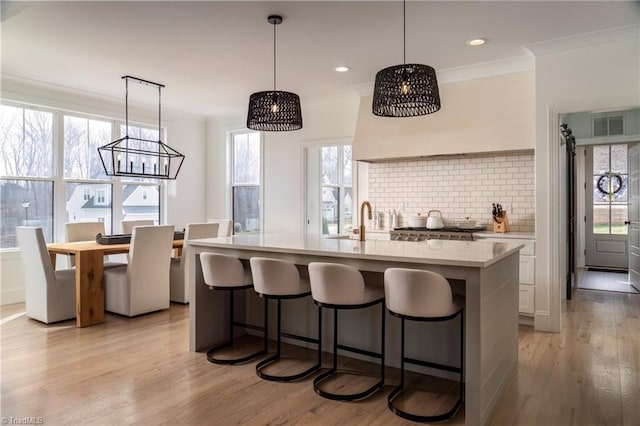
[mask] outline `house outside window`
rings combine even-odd
[[[230,146],[231,150],[231,185],[233,234],[240,234],[258,233],[261,229],[261,191],[262,169],[262,149],[261,134],[257,132],[245,131],[232,133]]]
[[[159,179],[145,178],[125,177],[122,183],[122,220],[143,220],[148,219],[153,220],[155,224],[160,224],[161,196],[161,185]],[[124,137],[128,133],[129,136],[136,138],[153,141],[157,141],[159,137],[158,129],[156,128],[129,125],[128,132],[125,124],[119,125],[120,133],[120,137]],[[143,147],[151,151],[157,148],[156,143],[150,142]],[[153,160],[149,159],[147,164],[153,164]]]
[[[53,109],[37,108],[17,103],[3,101],[0,105],[0,165],[0,249],[9,249],[17,247],[16,226],[42,226],[46,242],[62,237],[65,222],[77,222],[96,221],[105,222],[106,233],[118,233],[120,221],[126,219],[153,219],[156,224],[160,223],[162,183],[154,179],[123,179],[106,175],[99,157],[97,148],[114,140],[125,126],[119,121],[72,114]],[[130,126],[130,134],[157,141],[158,130],[143,126]],[[65,214],[53,215],[63,210]]]
[[[103,217],[106,233],[113,233],[113,179],[106,175],[98,154],[99,147],[111,142],[113,122],[74,115],[64,114],[64,140],[63,147],[66,214],[65,222],[94,222]]]

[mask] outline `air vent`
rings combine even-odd
[[[596,137],[611,136],[618,135],[622,135],[624,130],[624,120],[622,115],[618,116],[603,117],[593,118],[593,136]]]

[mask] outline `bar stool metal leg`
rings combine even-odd
[[[321,396],[329,399],[341,401],[354,401],[367,398],[368,397],[383,387],[384,383],[384,358],[385,332],[384,328],[385,322],[385,308],[384,299],[373,304],[380,303],[382,316],[381,325],[382,326],[381,347],[380,353],[373,352],[357,348],[342,345],[338,343],[338,309],[334,307],[334,330],[333,353],[332,368],[315,378],[313,383],[315,392]],[[361,392],[350,394],[339,394],[326,391],[321,388],[320,384],[326,380],[338,374],[337,364],[338,349],[381,359],[380,360],[380,381]],[[371,306],[370,304],[362,307]]]
[[[401,318],[401,343],[400,384],[388,395],[388,408],[395,414],[406,419],[417,422],[437,422],[452,419],[460,408],[464,398],[464,309],[459,312],[461,326],[460,351],[460,367],[451,367],[430,362],[412,359],[405,356],[405,317],[392,313],[393,315]],[[410,413],[399,408],[393,401],[404,391],[405,361],[414,364],[459,373],[459,397],[451,409],[444,413],[435,415],[421,415]],[[415,320],[429,321],[425,319],[410,318]]]
[[[229,320],[229,340],[208,350],[207,353],[207,358],[211,363],[230,365],[248,362],[266,353],[267,351],[267,335],[266,337],[268,326],[268,304],[266,298],[264,304],[264,316],[265,318],[264,327],[256,326],[239,322],[234,320],[234,295],[235,289],[227,289],[230,293]],[[264,346],[261,350],[251,354],[237,358],[218,358],[214,355],[221,350],[232,346],[234,342],[234,326],[237,326],[264,332]]]
[[[277,298],[277,330],[276,353],[273,355],[259,362],[256,366],[256,374],[263,379],[271,381],[282,382],[289,382],[303,379],[319,370],[321,366],[321,353],[318,357],[317,363],[302,372],[290,375],[273,375],[269,374],[264,371],[266,367],[278,361],[281,357],[281,340],[282,336],[297,340],[318,344],[318,348],[320,348],[321,332],[321,319],[322,319],[320,307],[318,309],[319,322],[318,329],[318,339],[309,338],[305,336],[301,336],[288,333],[283,333],[281,329],[281,307],[282,297],[273,296],[265,297],[265,302],[269,298]],[[265,330],[265,344],[266,346],[267,333]]]

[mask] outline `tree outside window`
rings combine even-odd
[[[352,151],[350,145],[328,146],[322,147],[321,155],[322,215],[322,234],[336,234],[343,233],[353,226],[353,206]]]
[[[42,226],[46,242],[52,241],[53,235],[53,131],[54,116],[52,112],[9,105],[0,105],[0,248],[17,247],[16,226]]]

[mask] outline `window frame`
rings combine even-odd
[[[10,180],[30,182],[47,182],[51,184],[52,192],[51,201],[52,199],[51,213],[52,215],[50,219],[52,225],[51,234],[45,233],[45,241],[50,237],[54,242],[56,238],[56,196],[59,195],[59,189],[56,184],[57,180],[57,172],[59,141],[57,137],[59,130],[58,120],[60,115],[60,111],[53,108],[43,107],[4,99],[0,99],[0,105],[3,105],[15,108],[19,108],[23,110],[38,111],[52,114],[52,142],[51,175],[47,176],[6,175],[0,175],[0,180]],[[19,251],[17,244],[15,247],[0,247],[0,252]]]
[[[324,234],[321,226],[321,235],[342,235],[346,233],[345,223],[346,219],[345,204],[342,199],[346,196],[346,188],[351,188],[352,195],[355,194],[354,187],[354,170],[357,170],[352,157],[351,163],[352,177],[350,186],[345,185],[344,172],[344,146],[351,146],[352,149],[352,144],[332,144],[320,146],[320,188],[320,193],[321,199],[320,206],[321,210],[324,209],[322,197],[324,188],[338,188],[338,215],[337,234]],[[324,183],[322,179],[323,168],[322,161],[322,149],[331,147],[337,147],[337,179],[338,183]],[[355,225],[352,210],[352,229]],[[354,206],[356,204],[356,199],[352,198]],[[322,221],[322,211],[321,212],[321,223]]]
[[[248,129],[244,128],[227,132],[227,169],[228,193],[227,197],[228,201],[228,217],[232,219],[231,234],[235,236],[234,197],[234,189],[237,187],[255,187],[259,188],[259,220],[260,232],[264,232],[264,174],[265,170],[264,163],[264,136],[263,132]],[[259,164],[260,170],[258,175],[259,179],[259,184],[235,183],[234,179],[235,173],[235,163],[234,148],[235,136],[245,134],[254,134],[258,134],[259,140]]]
[[[84,184],[107,184],[111,185],[112,196],[111,203],[112,229],[106,232],[117,233],[121,228],[120,224],[124,214],[122,210],[124,185],[154,186],[158,188],[159,195],[158,204],[158,223],[162,224],[165,216],[167,207],[165,203],[167,187],[165,180],[158,179],[151,181],[137,181],[129,180],[116,176],[108,176],[104,179],[88,179],[66,178],[64,169],[65,151],[65,136],[64,121],[66,116],[83,119],[103,121],[110,123],[111,131],[110,141],[115,140],[115,135],[120,135],[120,128],[126,124],[124,120],[97,114],[92,114],[60,108],[41,106],[8,99],[0,99],[0,104],[25,110],[33,110],[52,113],[52,148],[53,152],[52,165],[52,175],[45,177],[37,177],[6,175],[0,175],[0,179],[5,180],[52,182],[52,228],[51,237],[52,241],[63,241],[65,224],[67,220],[66,199],[66,187],[67,183]],[[130,121],[128,125],[158,131],[157,125]],[[12,247],[0,248],[0,252],[19,251],[18,247]],[[160,129],[163,136],[167,135],[165,126]]]
[[[304,213],[301,225],[301,231],[322,235],[322,189],[323,185],[322,178],[322,148],[334,146],[351,146],[352,150],[351,172],[352,178],[351,182],[353,207],[352,218],[352,228],[357,228],[359,224],[358,212],[359,178],[360,167],[359,162],[353,159],[353,138],[337,138],[334,139],[303,141],[300,160],[302,164],[301,171],[301,178],[304,183],[304,194],[301,200],[301,209]],[[342,229],[339,235],[345,235],[349,231]],[[318,211],[316,216],[311,210],[313,205],[313,211]],[[344,180],[342,171],[339,179]],[[342,160],[339,166],[344,167]],[[317,173],[312,172],[317,169]]]

